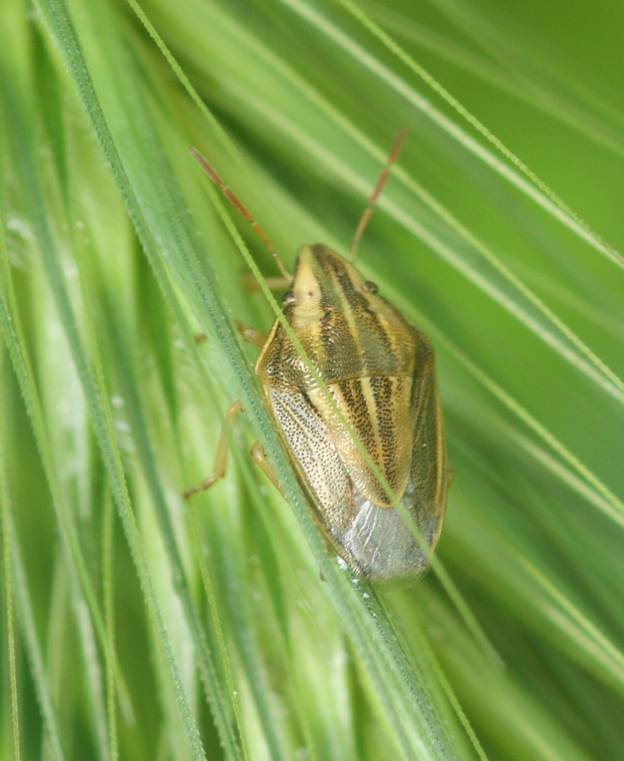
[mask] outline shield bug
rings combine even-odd
[[[360,239],[407,135],[400,132],[358,225],[349,261],[323,244],[303,245],[298,252],[293,276],[288,273],[263,229],[205,159],[195,151],[195,156],[217,186],[250,223],[275,258],[283,275],[275,284],[289,287],[282,301],[283,315],[301,344],[309,361],[305,362],[278,320],[265,341],[254,329],[245,329],[242,334],[262,348],[256,367],[270,413],[322,529],[332,547],[357,572],[378,581],[399,578],[425,570],[441,531],[446,506],[448,472],[441,406],[435,375],[434,351],[428,339],[380,295],[375,284],[365,280],[354,264]],[[223,436],[218,446],[214,475],[185,496],[208,487],[225,474],[227,451]],[[277,485],[257,444],[251,453]],[[324,383],[322,389],[310,369],[310,362]],[[241,407],[236,402],[227,417],[230,421]],[[414,523],[415,532],[406,525],[406,516]]]

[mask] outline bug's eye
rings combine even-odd
[[[294,293],[292,291],[288,291],[283,297],[282,303],[285,305],[294,303],[295,299]]]
[[[378,293],[379,288],[378,288],[377,284],[372,281],[367,281],[366,280],[365,285],[367,291],[374,294]]]

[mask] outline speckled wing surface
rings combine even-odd
[[[342,556],[355,568],[371,578],[389,579],[423,571],[429,564],[427,555],[404,523],[397,510],[379,505],[358,489],[357,481],[341,454],[322,417],[312,404],[301,393],[271,388],[269,396],[272,411],[292,455],[292,460],[306,489],[310,492],[321,524]],[[441,531],[445,506],[446,475],[435,452],[441,445],[437,409],[439,403],[427,369],[417,384],[421,387],[420,408],[414,418],[412,455],[410,459],[408,478],[401,500],[427,546],[433,550]]]

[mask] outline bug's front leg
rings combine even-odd
[[[232,425],[237,416],[243,411],[243,407],[240,401],[236,400],[229,408],[225,418],[219,438],[215,457],[213,474],[209,477],[197,485],[186,490],[183,494],[183,498],[187,500],[197,493],[207,490],[224,477],[227,471],[228,459],[228,449],[229,445],[228,436],[228,430]]]
[[[279,276],[277,277],[269,277],[265,278],[266,284],[271,291],[278,291],[289,287],[292,283],[292,277]],[[252,293],[260,291],[260,283],[251,275],[244,275],[244,284],[247,291]]]
[[[237,329],[242,338],[247,342],[259,348],[263,348],[269,335],[250,326],[247,326],[237,321],[236,324]]]

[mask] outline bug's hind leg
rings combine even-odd
[[[229,446],[228,433],[236,418],[243,410],[241,402],[237,400],[229,408],[226,415],[219,438],[215,457],[213,474],[202,482],[184,491],[183,498],[187,500],[194,495],[198,493],[209,489],[226,475],[228,462],[228,448]]]

